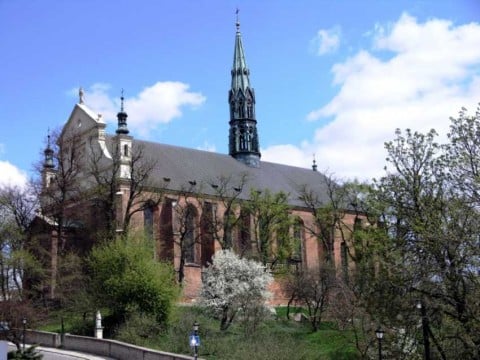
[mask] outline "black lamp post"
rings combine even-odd
[[[382,354],[382,342],[384,335],[384,329],[383,331],[380,327],[375,331],[376,337],[378,340],[378,356],[379,360],[381,360],[383,359]]]
[[[191,336],[190,337],[190,345],[192,348],[194,352],[194,359],[197,360],[198,358],[198,347],[200,344],[200,338],[198,334],[199,326],[198,322],[196,320],[195,323],[193,325],[193,332]]]
[[[23,352],[25,352],[25,349],[26,345],[25,347],[26,335],[26,329],[27,319],[25,318],[22,319],[23,331],[22,337],[23,339]]]
[[[421,314],[422,329],[424,348],[424,359],[426,360],[430,360],[430,353],[429,332],[429,324],[425,305],[423,301],[419,300],[416,305],[417,309],[419,309]]]

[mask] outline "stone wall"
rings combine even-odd
[[[62,349],[76,351],[121,360],[189,360],[194,357],[149,349],[113,340],[100,339],[89,337],[72,335],[68,334],[62,335],[56,333],[28,330],[26,333],[26,342],[30,344],[37,344],[43,346],[56,348],[61,347]]]

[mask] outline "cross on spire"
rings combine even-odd
[[[236,11],[236,27],[238,33],[240,30],[239,14],[239,9],[237,6]]]

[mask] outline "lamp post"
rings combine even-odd
[[[426,311],[426,308],[423,301],[419,300],[416,305],[417,309],[419,309],[421,314],[422,329],[424,348],[424,359],[426,360],[430,360],[430,354],[429,333],[429,326],[428,319]]]
[[[26,345],[25,347],[26,335],[26,328],[27,320],[24,316],[23,320],[22,318],[23,332],[22,336],[23,340],[23,352],[25,352],[25,349]]]
[[[377,340],[378,340],[378,359],[381,360],[383,359],[382,354],[382,342],[384,335],[384,330],[382,330],[379,326],[375,332]]]
[[[194,359],[197,360],[198,358],[198,346],[200,346],[200,338],[198,334],[199,326],[198,322],[196,320],[195,323],[193,325],[193,331],[189,339],[190,346],[191,346],[194,352]]]

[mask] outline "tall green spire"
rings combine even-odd
[[[239,21],[237,18],[236,27],[236,32],[234,52],[234,56],[232,70],[232,77],[231,88],[237,90],[241,89],[245,92],[250,86],[249,75],[249,70],[246,62],[245,55],[243,47]]]
[[[249,166],[256,167],[260,167],[260,158],[258,134],[256,126],[255,109],[255,95],[254,90],[250,85],[250,81],[249,77],[250,73],[246,63],[245,54],[243,47],[237,10],[236,32],[233,64],[231,72],[231,88],[229,92],[230,117],[229,150],[229,154],[238,160],[243,162]]]

